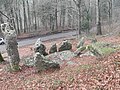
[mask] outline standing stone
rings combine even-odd
[[[95,38],[91,40],[91,43],[96,43],[97,41],[97,39]]]
[[[53,53],[57,52],[57,45],[55,44],[53,44],[52,47],[51,47],[49,52],[50,54]]]
[[[42,55],[38,52],[37,52],[34,57],[35,65],[36,71],[39,72],[51,69],[55,70],[56,69],[60,69],[60,65],[57,63],[47,59]]]
[[[66,40],[64,41],[63,41],[59,49],[59,51],[71,50],[72,48],[72,44]]]
[[[4,62],[4,60],[0,52],[0,63],[3,62]]]
[[[46,49],[45,45],[43,44],[40,38],[36,41],[34,49],[35,52],[39,52],[40,54],[45,56],[49,54],[45,51]]]
[[[8,23],[3,23],[5,24],[1,24],[1,29],[3,33],[5,38],[6,48],[8,55],[10,64],[10,68],[11,70],[16,71],[20,69],[19,66],[20,59],[19,56],[18,48],[17,44],[18,46],[17,40],[17,36],[15,31],[13,27]]]
[[[77,48],[79,48],[83,46],[85,42],[85,38],[83,37],[82,37],[79,42],[77,46]]]
[[[82,47],[80,47],[74,52],[75,56],[80,56],[78,55],[82,54],[82,52],[86,50],[86,47],[84,46]]]

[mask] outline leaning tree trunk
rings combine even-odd
[[[8,23],[3,23],[5,24],[1,24],[1,29],[3,33],[5,38],[6,48],[8,54],[10,66],[10,69],[13,71],[18,71],[20,69],[19,66],[20,58],[19,57],[18,48],[17,44],[18,46],[17,40],[16,36],[17,38],[17,36],[13,26],[12,26]]]

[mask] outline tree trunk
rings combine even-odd
[[[30,7],[29,9],[30,5],[29,7],[29,1],[27,0],[27,7],[28,17],[29,29],[29,33],[30,31],[31,22],[30,11]]]
[[[4,23],[1,13],[0,16],[0,24]],[[1,30],[0,28],[0,32],[1,34]]]
[[[24,33],[28,32],[26,31],[27,29],[27,21],[26,10],[25,1],[23,0],[23,8],[24,20]]]
[[[20,29],[22,33],[23,31],[22,19],[21,14],[19,9],[19,17]]]
[[[62,26],[63,30],[65,26],[65,20],[66,10],[64,5],[63,4],[62,15]]]
[[[109,22],[111,25],[112,21],[112,8],[113,10],[112,6],[113,8],[112,2],[113,4],[112,0],[109,0]]]
[[[62,24],[61,26],[62,18],[62,10],[61,8],[60,18],[59,25],[61,28]]]
[[[78,27],[79,35],[81,35],[81,8],[79,6],[79,12],[78,23]]]
[[[55,3],[56,3],[55,8],[55,24],[56,30],[55,31],[59,30],[58,29],[58,10],[57,6],[58,0],[56,0]]]
[[[17,33],[17,28],[15,22],[16,24],[15,19],[15,12],[14,8],[11,8],[10,11],[10,18],[12,18],[10,21],[10,25],[11,23],[14,27],[14,28],[16,31]]]
[[[96,5],[97,3],[97,9],[96,7],[97,12],[96,10],[97,16],[96,15],[97,20],[97,35],[102,35],[101,24],[101,18],[100,5],[100,0],[97,0]]]
[[[4,21],[2,15],[0,13],[0,23],[4,23]]]
[[[19,22],[19,18],[18,17],[17,12],[15,12],[16,20],[17,25],[16,23],[17,27],[16,25],[17,33],[18,34],[20,34]]]
[[[56,23],[55,21],[56,29],[57,31],[58,27],[58,22],[57,15],[58,15],[57,11],[57,7],[56,5],[55,13],[55,17],[56,21],[55,19]]]
[[[81,28],[82,30],[81,25],[81,0],[78,0],[78,2],[75,0],[73,0],[76,5],[78,9],[78,26],[79,36],[81,33]]]
[[[35,27],[35,30],[37,30],[37,20],[35,7],[35,0],[33,0],[33,5],[34,15],[35,25],[34,23]]]
[[[71,28],[72,26],[72,11],[71,6],[72,8],[71,1],[69,1],[69,7],[71,8],[68,8],[68,14],[67,12],[68,16],[67,14],[68,18],[68,28]]]

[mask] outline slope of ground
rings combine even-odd
[[[119,51],[103,58],[96,59],[96,57],[88,56],[76,57],[70,60],[77,63],[77,65],[68,65],[66,64],[62,65],[60,70],[52,72],[53,71],[48,71],[40,73],[41,74],[36,73],[34,68],[30,67],[29,68],[21,65],[21,70],[22,71],[13,73],[7,72],[2,68],[5,68],[6,63],[1,64],[0,67],[0,86],[1,90],[120,90],[120,53]],[[21,59],[27,56],[33,55],[33,45],[29,45],[31,46],[24,47],[19,49]],[[119,44],[120,42],[120,38],[117,36],[113,36],[109,37],[106,37],[98,38],[98,41],[105,41],[107,42]],[[52,43],[57,42],[58,46],[62,40],[60,38],[59,40],[49,41],[45,42],[45,45],[48,45],[47,50],[50,48],[51,44]],[[77,41],[73,39],[71,41],[73,45],[73,50],[75,50],[76,45]],[[85,43],[85,44],[89,44],[91,40],[87,40]]]

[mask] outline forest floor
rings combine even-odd
[[[4,63],[0,64],[0,90],[120,90],[120,51],[119,51],[103,58],[99,58],[99,59],[93,56],[89,56],[75,57],[70,60],[79,64],[75,65],[67,65],[65,64],[61,66],[60,70],[54,71],[55,72],[49,71],[43,72],[38,74],[38,73],[35,72],[35,68],[31,67],[29,67],[23,66],[21,63],[21,71],[12,73],[5,71],[4,67],[6,66],[6,63]],[[34,54],[33,47],[33,45],[28,45],[30,46],[27,46],[19,48],[19,51],[21,59],[30,56]],[[120,36],[109,36],[105,37],[98,37],[97,39],[98,41],[107,42],[111,43],[120,44]],[[64,39],[54,39],[56,40],[47,41],[43,43],[47,46],[47,51],[48,51],[52,43],[57,43],[58,47],[62,40]],[[76,39],[70,39],[73,45],[73,52],[74,50],[75,52],[77,43],[78,43]],[[90,40],[86,40],[85,44],[90,44]],[[2,55],[6,58],[6,54]]]

